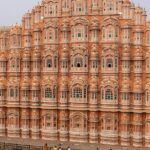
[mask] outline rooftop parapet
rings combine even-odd
[[[11,27],[12,26],[0,26],[0,32],[10,31]]]

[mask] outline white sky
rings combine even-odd
[[[0,23],[1,27],[3,25],[11,25],[16,23],[16,22],[20,23],[21,21],[21,17],[22,19],[23,14],[29,10],[31,10],[33,6],[37,4],[39,2],[41,2],[41,0],[0,0]],[[150,0],[131,0],[134,2],[138,5],[138,4],[143,7],[147,9],[146,10],[148,11],[149,20],[150,18]]]

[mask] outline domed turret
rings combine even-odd
[[[31,79],[31,87],[32,91],[34,89],[39,89],[40,82],[39,77],[35,77]]]
[[[99,56],[98,52],[98,48],[97,45],[94,44],[92,47],[91,52],[90,59],[95,60],[96,58],[97,60]]]
[[[136,93],[142,93],[143,91],[142,85],[142,81],[137,79],[134,81],[133,88],[133,92]]]
[[[20,85],[21,89],[28,89],[29,90],[30,85],[29,80],[30,82],[30,78],[29,77],[25,77],[21,80]]]
[[[68,59],[69,55],[68,51],[68,47],[64,46],[66,47],[63,47],[61,55],[62,59]]]
[[[94,91],[98,89],[98,79],[96,77],[92,77],[89,82],[90,82],[90,91]]]
[[[137,47],[134,51],[133,58],[135,60],[143,60],[143,53],[141,48]]]
[[[121,88],[121,92],[130,92],[131,88],[130,90],[131,86],[130,88],[130,82],[129,78],[125,77],[122,79]]]
[[[130,60],[130,47],[126,46],[127,47],[123,47],[122,56],[122,60]]]
[[[67,91],[68,90],[67,79],[66,77],[62,77],[60,83],[59,90],[62,91]]]

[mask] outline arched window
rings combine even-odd
[[[88,26],[86,26],[81,24],[77,24],[77,25],[72,27],[72,41],[75,42],[82,42],[87,40],[88,34]]]
[[[110,58],[106,60],[106,64],[107,68],[113,68],[113,60]]]
[[[118,55],[116,50],[106,49],[102,51],[102,63],[101,68],[102,66],[102,72],[107,73],[109,72],[112,73],[110,72],[114,73],[112,72],[117,73],[118,71]]]
[[[74,87],[73,93],[73,97],[76,98],[82,98],[82,89],[78,87],[76,87],[75,89]]]
[[[15,66],[15,60],[11,60],[11,68],[13,68],[14,70]]]
[[[108,41],[113,41],[111,42],[118,40],[119,32],[118,22],[114,21],[114,24],[110,24],[108,20],[108,23],[107,20],[105,24],[104,22],[104,26],[102,30],[102,36],[103,34],[102,38],[103,36],[103,41],[107,42]]]
[[[43,121],[43,128],[47,129],[52,128],[57,128],[57,114],[54,112],[50,112],[50,113],[42,117],[43,119],[42,123]]]
[[[43,127],[46,129],[50,129],[48,128],[52,127],[52,116],[48,115],[47,115],[43,117]]]
[[[51,68],[52,66],[52,60],[51,59],[47,59],[46,62],[46,66],[47,68]]]
[[[16,117],[14,116],[9,116],[8,119],[8,126],[11,127],[15,127],[16,125]]]
[[[113,93],[111,89],[107,89],[105,93],[105,96],[106,100],[113,100]]]
[[[52,90],[50,88],[46,88],[45,91],[45,98],[52,98]]]
[[[10,97],[14,97],[15,96],[14,89],[11,88],[10,91]]]
[[[46,117],[46,127],[50,127],[50,122],[51,118],[48,114]]]
[[[82,125],[80,119],[80,117],[78,116],[74,118],[74,126],[72,127],[76,128],[80,128]]]
[[[52,26],[49,27],[44,30],[45,38],[44,42],[48,44],[51,43],[55,43],[57,39],[57,28],[56,28]]]
[[[84,116],[76,115],[71,119],[70,123],[72,124],[70,126],[72,130],[83,131],[85,131],[87,128],[87,120]]]
[[[83,58],[81,57],[76,57],[74,62],[74,66],[79,68],[82,67],[83,67]]]

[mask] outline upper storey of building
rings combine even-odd
[[[121,19],[131,19],[135,20],[135,24],[144,24],[146,21],[146,17],[147,15],[145,10],[139,6],[137,7],[129,0],[43,0],[42,3],[34,7],[30,13],[26,13],[23,18],[29,18],[33,16],[34,14],[34,19],[35,23],[39,22],[42,19],[52,17],[71,16],[76,16],[95,15],[108,15],[110,16],[119,15]]]
[[[119,42],[120,39],[123,39],[125,43],[130,43],[142,45],[150,46],[150,23],[147,19],[147,15],[146,10],[142,8],[133,4],[131,0],[43,0],[40,4],[36,5],[32,10],[24,14],[22,18],[22,26],[16,25],[6,30],[7,29],[0,30],[0,49],[10,49],[15,48],[28,47],[40,44],[46,45],[47,43],[52,44],[58,44],[61,40],[61,43],[66,41],[71,42],[101,42],[115,41]],[[90,41],[91,35],[92,37]]]

